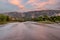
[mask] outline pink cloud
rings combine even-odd
[[[26,5],[31,5],[32,6],[31,8],[33,9],[34,8],[34,9],[43,10],[46,9],[46,7],[47,5],[51,5],[51,6],[56,4],[56,0],[47,0],[47,1],[43,1],[42,3],[41,0],[29,0],[24,5],[22,5],[22,2],[23,0],[9,0],[9,3],[11,3],[11,4],[18,6],[19,8],[22,9],[22,10],[27,11],[27,10],[31,10],[26,8],[27,6]],[[33,7],[33,8],[32,7]]]
[[[19,9],[14,9],[19,11],[46,10],[46,9],[54,9],[57,10],[57,9],[60,9],[60,0],[43,0],[43,1],[42,0],[28,0],[28,1],[25,1],[25,0],[0,0],[1,3],[1,5],[5,5],[7,7],[8,6],[10,9],[11,7],[9,7],[9,5],[12,6],[16,7],[16,6],[19,7]],[[3,6],[2,8],[4,8]],[[10,4],[8,5],[8,4]],[[24,2],[24,3],[23,3]],[[12,4],[12,5],[11,5]],[[15,5],[15,6],[14,5]]]
[[[45,6],[48,5],[52,5],[56,4],[56,0],[50,0],[43,2],[38,1],[40,0],[30,0],[25,4],[29,4],[33,6],[34,8],[39,9],[46,9]]]
[[[9,4],[10,3],[19,7],[20,9],[25,10],[25,9],[24,5],[21,4],[22,0],[9,0]]]

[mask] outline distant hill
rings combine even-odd
[[[36,18],[40,16],[46,15],[51,16],[55,16],[56,14],[60,14],[60,10],[43,10],[39,11],[32,11],[20,13],[21,12],[9,12],[4,14],[8,15],[12,17],[19,18],[25,17],[26,18],[30,18],[35,17]]]

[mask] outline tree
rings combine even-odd
[[[41,15],[39,18],[39,21],[43,21],[43,17]]]
[[[57,20],[56,16],[52,16],[51,18],[50,16],[50,21],[54,22],[58,21]]]
[[[0,21],[5,22],[3,21],[7,21],[7,16],[6,15],[0,14]]]
[[[45,16],[44,14],[43,19],[45,21],[49,20],[49,18],[46,14]]]
[[[59,21],[60,23],[60,16],[56,16],[56,21]]]

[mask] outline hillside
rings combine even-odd
[[[21,12],[9,12],[4,14],[8,15],[12,17],[19,18],[26,17],[24,18],[29,18],[36,17],[34,18],[45,15],[52,16],[53,16],[60,13],[60,10],[42,10],[40,11],[32,11],[20,13]]]

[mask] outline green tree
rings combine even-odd
[[[37,19],[39,19],[39,21],[43,21],[43,17],[41,16]]]
[[[48,21],[49,19],[50,18],[46,15],[44,15],[43,18],[44,21]]]
[[[6,15],[0,14],[0,21],[5,22],[3,21],[7,21],[7,16]]]
[[[55,22],[56,22],[57,19],[56,16],[52,16],[51,18],[50,16],[50,21]]]

